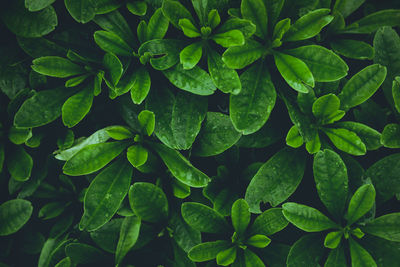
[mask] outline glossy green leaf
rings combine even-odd
[[[100,262],[104,261],[104,255],[102,251],[93,246],[82,243],[70,243],[65,246],[65,255],[69,257],[74,264],[88,264],[96,262]]]
[[[70,14],[77,22],[82,23],[86,23],[93,19],[95,15],[95,7],[92,2],[93,1],[87,0],[64,0],[65,6]]]
[[[309,152],[307,153],[314,154],[321,150],[321,143],[320,138],[318,133],[317,131],[314,137],[314,138],[307,142],[306,143],[306,150]]]
[[[32,136],[32,130],[28,128],[29,129],[23,129],[17,128],[13,126],[13,127],[10,128],[8,134],[8,139],[13,143],[17,145],[19,145],[24,143],[29,140]]]
[[[129,191],[129,199],[130,205],[135,214],[144,221],[153,222],[153,223],[158,222],[165,220],[168,216],[168,201],[166,196],[162,189],[150,183],[140,182],[135,182],[131,187]]]
[[[338,80],[346,76],[349,69],[346,63],[338,56],[330,50],[318,45],[310,45],[308,46],[301,46],[301,47],[289,50],[284,50],[284,53],[291,55],[303,61],[307,65],[311,72],[316,82],[329,82]]]
[[[241,136],[241,134],[234,128],[229,116],[221,113],[213,112],[208,112],[205,121],[195,142],[192,149],[192,153],[197,156],[207,157],[217,155],[223,152],[231,147],[238,141]]]
[[[375,191],[374,187],[370,184],[365,184],[358,188],[356,192],[354,194],[349,203],[347,214],[347,221],[348,225],[350,225],[357,221],[359,219],[369,211],[372,207],[375,202]]]
[[[340,243],[343,232],[341,231],[335,231],[327,234],[324,241],[324,246],[331,249],[334,249],[338,247]]]
[[[119,265],[128,252],[130,251],[135,244],[139,236],[139,234],[141,222],[139,218],[135,216],[128,216],[130,217],[125,217],[122,223],[118,242],[115,255],[115,259],[116,265]]]
[[[246,39],[250,37],[254,34],[256,30],[256,26],[250,21],[245,19],[237,18],[230,18],[217,29],[216,30],[217,33],[227,32],[228,31],[236,29],[241,31]]]
[[[113,219],[108,222],[98,229],[90,232],[90,236],[92,240],[93,240],[95,244],[105,251],[111,253],[115,253],[119,237],[119,235],[123,219],[124,218],[116,218],[118,219]]]
[[[324,267],[331,267],[342,266],[346,266],[347,262],[346,263],[346,258],[344,250],[343,245],[340,245],[336,248],[331,250],[325,263]]]
[[[196,230],[207,233],[222,233],[228,231],[229,227],[226,221],[223,216],[216,211],[211,208],[200,203],[192,202],[184,202],[181,207],[182,216],[187,223]]]
[[[250,237],[246,240],[246,244],[251,246],[259,248],[263,248],[269,245],[271,241],[271,239],[264,235],[255,235]]]
[[[296,148],[300,147],[304,143],[303,138],[300,134],[298,129],[297,126],[293,125],[289,130],[286,137],[286,144],[291,147]]]
[[[337,117],[337,112],[339,111],[340,105],[340,101],[338,97],[333,94],[330,94],[322,96],[315,100],[312,106],[312,112],[316,118],[318,118],[322,124],[328,124],[334,122],[334,121]],[[344,112],[341,113],[344,115]]]
[[[245,43],[245,39],[243,33],[239,30],[234,29],[226,32],[213,34],[211,38],[218,44],[224,47],[241,46]]]
[[[331,150],[326,149],[317,153],[314,159],[313,166],[314,177],[318,194],[321,200],[330,213],[338,219],[342,217],[345,207],[348,191],[348,182],[347,169],[342,159],[338,154]]]
[[[67,101],[63,104],[62,109],[62,119],[64,125],[70,128],[74,126],[80,122],[87,114],[90,110],[93,100],[93,93],[91,87],[88,87],[83,89],[83,90],[67,99]]]
[[[223,266],[227,266],[231,264],[235,261],[236,257],[236,255],[237,247],[234,246],[232,247],[219,252],[216,257],[217,264]]]
[[[164,39],[157,39],[151,40],[146,42],[140,46],[139,51],[139,55],[143,56],[147,51],[152,57],[150,59],[150,63],[153,68],[157,70],[164,70],[168,69],[172,67],[179,62],[179,54],[186,44],[187,43],[180,40]]]
[[[137,167],[141,166],[146,163],[146,162],[148,158],[148,153],[147,149],[140,145],[131,145],[127,150],[127,157],[128,161],[133,165],[131,166]]]
[[[273,33],[272,40],[273,40],[272,47],[278,47],[282,45],[282,41],[281,40],[284,34],[289,30],[291,21],[289,18],[287,18],[280,21],[275,25]]]
[[[318,232],[338,227],[338,225],[332,221],[327,217],[316,209],[303,205],[291,202],[288,202],[282,205],[283,210],[283,214],[287,220],[302,230],[308,232]]]
[[[366,152],[366,147],[365,145],[357,134],[353,132],[346,129],[338,128],[339,129],[331,128],[323,128],[322,130],[329,138],[336,147],[341,150],[352,155],[364,155]]]
[[[127,56],[132,56],[133,51],[131,47],[121,38],[116,34],[112,32],[102,31],[96,31],[94,34],[94,39],[97,45],[103,50],[107,52],[112,53],[116,55]]]
[[[74,176],[78,176],[92,173],[99,170],[105,166],[122,152],[128,145],[128,143],[123,141],[117,141],[115,142],[102,143],[96,144],[92,144],[87,146],[83,148],[68,160],[63,167],[63,172],[68,175]]]
[[[246,42],[243,46],[235,47],[231,47],[226,50],[223,54],[222,59],[229,68],[236,69],[241,69],[249,65],[261,57],[265,53],[265,49],[262,45],[255,41],[251,40],[246,40]]]
[[[314,87],[315,84],[313,75],[307,65],[301,60],[293,56],[277,52],[274,53],[275,64],[282,76],[289,85],[295,90],[302,93],[308,93],[309,91],[307,86]]]
[[[150,135],[154,132],[155,124],[155,116],[153,112],[146,110],[142,110],[139,114],[138,116],[138,120],[140,124],[146,132],[148,136],[152,136]]]
[[[335,124],[337,126],[341,128],[343,128],[353,132],[357,134],[357,135],[362,141],[366,146],[367,151],[368,150],[375,150],[381,147],[382,146],[381,142],[380,144],[381,134],[377,131],[370,127],[361,123],[348,121],[343,121],[345,122],[339,122]]]
[[[133,102],[133,103],[138,104],[138,105],[142,103],[147,96],[150,90],[151,85],[151,81],[149,73],[144,67],[140,67],[134,71],[134,82],[131,89],[131,98]]]
[[[189,258],[193,261],[198,262],[202,262],[211,260],[216,258],[219,252],[220,252],[228,248],[233,245],[231,243],[223,240],[217,240],[219,241],[208,242],[202,243],[193,247],[188,253]]]
[[[183,18],[184,19],[179,19],[179,25],[185,35],[190,38],[193,38],[201,36],[201,34],[199,30],[196,27],[189,19]]]
[[[7,155],[6,161],[7,165],[7,168],[12,178],[16,180],[21,182],[26,181],[30,178],[33,166],[33,160],[31,156],[27,153],[23,147],[24,146],[15,146],[11,153]]]
[[[245,198],[250,207],[250,211],[254,213],[261,213],[259,205],[260,202],[268,202],[274,207],[278,205],[287,199],[294,192],[301,181],[304,174],[305,166],[305,158],[301,150],[295,150],[287,148],[284,148],[274,155],[265,163],[261,167],[252,179],[247,189]]]
[[[179,22],[180,19],[187,19],[193,22],[194,22],[192,17],[189,11],[180,3],[176,1],[170,0],[166,0],[168,1],[163,1],[162,8],[163,13],[166,18],[170,21],[172,25],[179,29],[180,29]]]
[[[335,2],[334,9],[336,11],[338,11],[344,16],[342,17],[346,17],[353,13],[356,10],[366,1],[364,0],[339,0]]]
[[[180,62],[183,66],[183,69],[191,69],[195,67],[200,60],[202,56],[202,50],[203,52],[202,44],[201,42],[197,42],[192,44],[185,47],[180,53]]]
[[[267,11],[263,1],[261,0],[242,0],[241,3],[241,13],[244,19],[248,19],[256,25],[256,30],[255,34],[259,37],[264,39],[267,35],[268,31],[268,20]]]
[[[246,70],[240,77],[243,89],[239,94],[230,96],[230,105],[229,103],[230,116],[234,126],[237,130],[245,135],[251,134],[259,130],[267,121],[276,101],[276,93],[275,88],[271,80],[270,75],[265,65],[261,62]]]
[[[339,39],[331,42],[330,44],[333,50],[337,53],[343,56],[350,58],[363,60],[368,59],[372,59],[374,56],[374,48],[370,45],[367,43],[361,41],[348,39]]]
[[[33,60],[32,63],[33,63],[32,68],[35,71],[41,74],[53,77],[57,77],[62,78],[68,77],[85,73],[86,71],[84,68],[76,64],[65,58],[56,56],[44,56],[46,57],[41,57]]]
[[[25,0],[25,6],[28,10],[32,12],[39,11],[43,9],[52,4],[56,0]]]
[[[262,260],[258,257],[259,256],[250,250],[248,249],[246,250],[244,250],[243,255],[244,253],[244,258],[245,266],[249,266],[260,267],[266,266],[265,265]]]
[[[220,24],[221,20],[220,16],[217,9],[212,9],[209,13],[207,17],[207,24],[213,29],[217,27]]]
[[[363,232],[377,236],[390,241],[400,242],[400,213],[391,213],[379,217],[369,222],[362,228]]]
[[[299,18],[290,28],[283,37],[283,41],[296,41],[308,39],[313,37],[319,33],[322,29],[332,21],[334,17],[327,14],[331,13],[329,9],[316,9]]]
[[[385,67],[378,64],[374,64],[367,67],[363,69],[352,77],[344,86],[341,92],[338,96],[341,102],[342,109],[347,110],[360,104],[364,102],[374,94],[378,89],[381,85],[385,79],[387,71]]]
[[[71,264],[71,259],[69,257],[65,257],[65,258],[58,262],[55,266],[56,267],[70,267],[72,263]]]
[[[105,80],[107,83],[107,81],[111,82],[112,87],[114,87],[119,81],[121,77],[123,72],[123,68],[122,64],[118,58],[114,54],[110,53],[106,53],[103,58],[103,59],[102,63],[106,70]]]
[[[163,13],[161,8],[158,8],[151,17],[148,23],[147,30],[147,40],[160,39],[162,39],[165,35],[168,29],[169,23],[168,19],[165,17]]]
[[[258,215],[257,217],[252,225],[250,226],[249,231],[252,235],[262,235],[269,236],[280,231],[285,228],[288,224],[288,222],[283,215],[281,208],[271,208]]]
[[[128,2],[126,5],[127,8],[132,14],[140,16],[144,16],[146,14],[147,10],[147,3],[144,1],[130,1],[132,2]]]
[[[376,263],[368,251],[367,251],[360,245],[357,242],[350,238],[349,241],[350,248],[351,262],[352,266],[357,267],[366,266],[377,267]]]
[[[14,199],[2,203],[0,206],[0,236],[5,236],[10,235],[18,231],[27,223],[30,218],[33,211],[33,206],[29,201],[21,199]]]
[[[246,231],[247,227],[250,222],[250,216],[249,207],[247,203],[244,199],[239,199],[233,203],[231,214],[232,224],[236,233],[240,236]]]
[[[174,234],[173,238],[186,253],[193,247],[201,243],[201,233],[197,230],[194,229],[187,224],[182,217],[180,210],[176,211],[171,211],[171,215],[168,222],[168,226],[173,230]]]
[[[400,125],[398,124],[393,124],[395,123],[386,125],[382,133],[381,140],[382,144],[386,147],[391,148],[400,148],[400,136],[399,138],[400,132]]]
[[[120,126],[116,125],[118,126],[110,126],[106,128],[105,129],[106,132],[112,139],[117,140],[123,140],[131,138],[135,137],[134,136],[130,129],[124,126]]]
[[[63,213],[66,207],[65,203],[61,202],[50,202],[46,204],[39,210],[38,217],[42,219],[43,220],[53,219],[53,218],[57,217]]]
[[[396,9],[384,9],[386,10],[381,10],[370,14],[354,22],[343,30],[347,33],[356,33],[360,34],[365,33],[371,33],[383,26],[394,26],[399,25],[400,21],[400,10]]]

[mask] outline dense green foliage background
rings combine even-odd
[[[0,266],[170,266],[179,267],[202,266],[272,266],[309,267],[313,266],[400,267],[400,36],[400,2],[363,0],[92,0],[15,0],[2,3],[0,11],[0,115]]]

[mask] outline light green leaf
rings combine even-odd
[[[118,126],[110,126],[106,128],[105,129],[106,132],[112,139],[117,140],[123,140],[131,138],[135,137],[134,136],[130,129],[124,126],[120,126],[116,125]]]
[[[303,138],[300,134],[298,129],[297,126],[293,125],[289,130],[286,137],[286,144],[291,147],[296,148],[300,147],[304,143]]]
[[[44,220],[52,219],[57,217],[63,213],[67,205],[65,203],[61,202],[50,202],[46,204],[39,210],[38,217]]]
[[[183,65],[183,69],[191,69],[195,67],[200,60],[202,56],[202,50],[203,52],[202,43],[200,42],[196,42],[185,47],[180,53],[180,63]]]
[[[148,136],[152,136],[150,135],[154,132],[155,124],[155,114],[151,111],[147,110],[143,110],[139,113],[138,118],[138,120],[140,124],[146,132]]]
[[[262,61],[257,64],[254,64],[251,68],[247,69],[240,77],[242,85],[242,89],[240,93],[236,95],[231,95],[229,104],[230,116],[234,126],[237,130],[245,135],[251,134],[257,131],[266,123],[275,104],[276,98],[276,92],[267,68]]]
[[[216,33],[221,33],[236,29],[241,31],[246,39],[250,37],[254,34],[256,30],[256,26],[250,21],[245,19],[237,18],[230,18],[217,29],[216,28]]]
[[[260,267],[264,267],[265,265],[261,259],[255,253],[248,249],[244,250],[244,256],[245,266]]]
[[[165,0],[167,1],[163,1],[162,8],[163,13],[166,18],[170,21],[172,25],[179,29],[180,29],[179,22],[180,19],[187,19],[191,21],[191,22],[195,22],[194,21],[189,11],[180,3],[176,1],[170,0]]]
[[[118,58],[114,54],[110,53],[106,53],[103,58],[103,66],[105,67],[106,71],[105,79],[106,83],[111,81],[111,87],[108,83],[107,85],[112,88],[118,83],[121,77],[123,72],[123,68],[122,64]]]
[[[374,48],[370,45],[369,44],[362,41],[357,40],[345,39],[339,39],[331,42],[330,44],[333,50],[337,53],[343,56],[350,58],[363,60],[368,59],[372,59],[374,56]]]
[[[282,41],[281,40],[284,34],[289,30],[291,21],[290,18],[287,18],[280,21],[275,25],[273,33],[272,40],[273,40],[272,47],[278,47],[282,45]]]
[[[255,235],[250,237],[244,242],[248,245],[259,248],[263,248],[267,246],[268,246],[271,241],[271,239],[264,235]]]
[[[140,46],[139,51],[139,55],[142,56],[147,52],[153,57],[150,59],[150,63],[153,68],[157,70],[164,70],[168,69],[172,67],[179,62],[179,54],[181,50],[186,46],[186,42],[180,40],[164,39],[157,39],[151,40],[146,42]]]
[[[216,89],[216,88],[211,78],[207,72],[197,66],[189,70],[183,69],[183,66],[178,64],[174,67],[170,69],[162,71],[171,83],[180,89],[199,95],[212,95]]]
[[[211,39],[212,39],[218,44],[224,47],[241,46],[245,43],[245,39],[244,36],[240,30],[238,30],[234,29],[226,32],[221,33],[217,33],[213,35],[212,35]]]
[[[134,82],[131,89],[131,98],[133,102],[133,103],[138,104],[138,105],[142,103],[147,96],[150,90],[151,85],[151,81],[149,73],[146,69],[145,67],[139,67],[139,68],[135,70],[133,74]]]
[[[141,166],[146,163],[146,162],[148,158],[148,153],[147,149],[140,145],[131,145],[127,150],[127,157],[128,161],[133,165],[131,166],[137,167]]]
[[[147,10],[147,3],[144,1],[130,1],[132,2],[128,2],[126,5],[127,8],[132,14],[140,16],[144,16],[146,14]]]
[[[207,185],[210,180],[210,178],[192,165],[190,162],[177,151],[173,150],[162,144],[150,143],[151,147],[154,149],[164,162],[168,169],[170,170],[172,175],[183,183],[192,187],[203,187]]]
[[[348,193],[348,182],[347,169],[343,161],[338,154],[331,150],[326,149],[317,153],[314,159],[313,166],[314,177],[318,194],[322,202],[331,214],[337,219],[341,219],[344,211]]]
[[[321,148],[321,143],[318,132],[316,132],[314,138],[309,141],[306,142],[306,149],[308,153],[313,154],[317,153]]]
[[[133,49],[121,38],[116,34],[112,32],[102,31],[96,31],[94,34],[94,39],[97,45],[103,50],[107,52],[122,56],[132,56],[133,54]]]
[[[249,234],[256,235],[262,235],[269,236],[280,231],[285,228],[288,224],[288,222],[283,215],[281,208],[271,208],[261,213],[263,214],[258,215],[254,222],[249,229]]]
[[[41,74],[53,77],[57,77],[62,78],[68,77],[85,73],[86,71],[84,68],[76,64],[65,58],[56,56],[44,56],[46,57],[41,57],[33,60],[32,63],[33,63],[32,68],[35,71]]]
[[[121,263],[123,259],[126,255],[132,248],[135,244],[139,236],[140,227],[141,225],[141,219],[135,216],[129,216],[124,218],[122,223],[118,242],[115,255],[115,261],[117,266]]]
[[[209,13],[207,17],[207,25],[211,27],[213,29],[217,27],[220,24],[221,20],[220,16],[217,9],[212,9]]]
[[[24,146],[15,146],[11,152],[11,153],[7,155],[6,161],[7,165],[7,168],[12,178],[18,181],[22,182],[26,181],[30,178],[33,166],[33,160],[31,156],[27,153],[23,147]]]
[[[283,210],[283,214],[287,220],[297,227],[304,231],[309,232],[318,232],[338,227],[338,225],[332,221],[327,217],[319,211],[313,208],[303,205],[291,202],[288,202],[282,205]]]
[[[224,217],[216,211],[211,208],[200,203],[194,202],[186,202],[182,204],[181,209],[182,216],[186,223],[196,230],[207,233],[221,233],[229,231],[229,226],[226,221]]]
[[[236,233],[240,236],[242,236],[245,232],[249,223],[250,223],[250,216],[249,207],[247,203],[244,199],[239,199],[233,203],[231,213],[232,224]]]
[[[255,34],[262,39],[267,37],[268,29],[268,20],[267,11],[263,1],[261,0],[242,0],[241,5],[241,13],[244,19],[248,19],[249,20],[256,25],[256,30]]]
[[[386,147],[391,148],[400,148],[400,125],[392,123],[393,124],[390,124],[386,125],[382,133],[381,139],[381,143]]]
[[[329,138],[336,147],[341,150],[352,155],[364,155],[366,152],[366,146],[358,136],[357,134],[353,132],[346,129],[338,128],[339,129],[331,128],[323,128],[322,130]]]
[[[305,158],[301,150],[295,150],[287,148],[284,148],[274,155],[265,163],[261,167],[252,179],[247,189],[245,198],[250,207],[250,211],[253,213],[261,213],[259,205],[261,201],[265,203],[268,202],[274,207],[278,205],[287,199],[294,192],[301,181],[304,174],[305,166]]]
[[[360,245],[357,242],[350,238],[349,241],[350,248],[351,262],[352,266],[357,267],[367,266],[372,267],[377,267],[376,263],[368,251],[367,251]]]
[[[22,128],[24,129],[17,128],[14,126],[12,126],[9,130],[8,135],[8,139],[13,143],[17,145],[23,144],[24,143],[29,140],[32,136],[32,129],[28,128]]]
[[[162,39],[165,35],[168,29],[169,23],[168,19],[164,16],[161,8],[158,8],[151,17],[148,24],[147,29],[147,40],[160,39]]]
[[[219,252],[216,257],[217,264],[223,266],[227,266],[233,263],[236,259],[236,254],[237,248],[236,246],[232,246],[232,247]]]
[[[343,233],[342,231],[335,231],[327,234],[324,241],[324,246],[331,249],[335,249],[339,246]]]
[[[347,224],[350,225],[357,221],[359,219],[370,210],[373,206],[375,202],[375,191],[374,187],[370,184],[365,184],[360,187],[357,190],[354,194],[349,203],[347,214]]]
[[[86,80],[90,75],[91,74],[85,74],[83,75],[74,77],[69,79],[65,82],[65,86],[66,88],[70,87],[74,87],[77,86]]]
[[[68,257],[66,257],[64,258],[55,265],[55,267],[71,267],[71,259]]]
[[[327,95],[322,96],[315,100],[312,106],[312,112],[316,118],[320,120],[321,124],[328,124],[334,122],[334,120],[332,120],[337,118],[337,111],[339,110],[340,106],[340,101],[338,97],[333,94],[329,94]],[[343,114],[344,116],[344,111]]]
[[[264,3],[268,14],[268,20],[269,28],[272,29],[274,25],[275,26],[278,19],[281,13],[285,1],[283,0],[263,0]]]
[[[65,5],[67,9],[70,14],[77,22],[82,23],[86,23],[93,19],[95,15],[95,7],[91,0],[64,0]]]
[[[123,159],[120,159],[106,168],[96,176],[89,186],[84,198],[84,212],[79,225],[79,230],[84,230],[93,231],[98,229],[109,221],[117,211],[128,192],[130,183],[131,183],[133,170],[130,164]]]
[[[329,82],[339,80],[347,75],[348,69],[349,69],[346,63],[338,56],[330,50],[318,45],[309,45],[307,46],[302,46],[298,48],[282,51],[285,53],[293,56],[303,61],[309,68],[316,82]]]
[[[221,113],[213,112],[208,112],[206,119],[193,146],[192,151],[193,155],[204,157],[214,156],[220,154],[231,147],[240,139],[241,135],[233,126],[229,116]]]
[[[377,31],[380,27],[387,26],[396,26],[400,24],[400,9],[384,9],[386,10],[381,10],[370,14],[354,22],[350,25],[346,27],[343,31],[347,33],[359,33],[357,34],[370,33]]]
[[[328,15],[331,11],[328,9],[316,9],[299,18],[290,28],[283,37],[282,41],[296,41],[308,39],[313,37],[318,34],[321,30],[333,20],[334,16]]]
[[[367,151],[368,150],[375,150],[381,147],[382,146],[381,142],[380,144],[381,134],[377,131],[373,129],[368,126],[361,123],[348,121],[343,121],[345,122],[339,122],[334,125],[345,129],[346,129],[353,132],[357,134],[357,135],[362,141],[366,146]]]
[[[83,90],[67,99],[67,101],[63,104],[62,109],[62,119],[64,125],[70,128],[74,126],[80,122],[87,114],[90,110],[92,105],[93,99],[93,88],[89,87],[83,89]]]
[[[201,36],[200,32],[193,24],[189,19],[183,18],[185,19],[179,19],[179,25],[185,35],[190,38],[193,38]]]
[[[310,70],[306,64],[301,60],[293,56],[277,52],[275,52],[274,55],[275,63],[278,69],[282,76],[289,85],[290,86],[297,91],[303,93],[308,93],[309,91],[307,86],[314,87],[314,78]]]
[[[400,114],[400,76],[397,76],[393,82],[392,85],[392,94],[394,101],[395,107],[398,113],[399,112]]]
[[[223,54],[222,59],[229,68],[236,69],[241,69],[249,65],[261,57],[265,53],[265,49],[262,45],[255,41],[248,39],[243,46],[237,47],[231,47],[226,50]]]
[[[15,199],[4,202],[0,206],[0,236],[5,236],[10,235],[18,231],[27,223],[30,218],[33,211],[32,205],[29,201],[22,199]]]
[[[232,246],[233,245],[229,242],[222,240],[217,240],[219,241],[208,242],[202,243],[191,248],[189,252],[188,253],[189,258],[193,261],[196,262],[202,262],[211,260],[216,258],[219,252],[220,252]]]
[[[56,0],[25,0],[25,6],[28,10],[32,12],[39,11],[43,9],[52,4]]]
[[[105,166],[122,152],[122,151],[130,144],[124,141],[118,141],[114,142],[102,143],[97,144],[93,144],[86,146],[80,150],[65,163],[63,167],[63,172],[68,175],[73,176],[78,176],[92,173],[99,170]]]
[[[363,227],[362,226],[362,231],[382,238],[391,241],[400,242],[400,213],[392,213],[381,216],[369,222]]]
[[[338,96],[341,102],[342,109],[347,110],[360,104],[364,102],[372,96],[378,89],[381,85],[385,79],[387,71],[385,67],[378,64],[374,64],[367,67],[362,70],[356,74],[346,83],[341,92]]]

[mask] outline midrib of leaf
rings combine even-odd
[[[359,151],[361,152],[365,152],[364,151],[360,149],[361,148],[355,145],[348,139],[343,136],[338,135],[335,133],[331,131],[330,132],[330,128],[323,128],[323,131],[328,132],[331,134],[336,136],[345,141],[346,141],[346,143],[355,148]]]
[[[351,219],[355,216],[354,215],[360,207],[366,198],[367,192],[368,192],[367,190],[362,194],[361,199],[361,201],[359,201],[356,207],[356,209],[354,209],[354,212]],[[355,223],[355,221],[351,223],[351,224]],[[350,221],[350,217],[348,220]]]
[[[285,65],[290,71],[297,79],[298,80],[303,84],[306,84],[301,77],[297,75],[297,74],[291,66],[292,65],[288,64],[286,60],[281,55],[277,54],[278,56]]]
[[[314,19],[315,20],[310,20],[306,23],[301,26],[303,26],[303,30],[299,30],[299,29],[296,24],[297,23],[293,24],[293,29],[294,27],[295,31],[293,35],[296,34],[298,34],[300,32],[304,32],[304,28],[306,28],[311,25],[316,24],[317,24],[317,22],[326,16],[328,15],[324,14],[325,15],[321,15]]]

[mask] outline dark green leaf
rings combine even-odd
[[[310,234],[302,237],[294,243],[289,252],[288,257],[286,263],[288,267],[301,267],[320,266],[319,263],[323,255],[324,250],[322,237],[318,234]]]
[[[21,199],[15,199],[4,202],[0,206],[0,236],[5,236],[10,235],[18,231],[27,223],[31,216],[33,209],[32,205],[29,201]]]
[[[90,110],[93,100],[93,88],[88,87],[83,89],[83,90],[67,99],[67,101],[63,104],[62,109],[62,118],[64,125],[70,128],[74,126],[80,122],[86,115]]]
[[[163,1],[162,8],[163,13],[164,15],[171,23],[173,25],[177,28],[180,29],[179,22],[180,19],[184,19],[185,18],[193,22],[195,22],[194,21],[189,11],[180,3],[176,1],[170,0],[165,0],[167,1]]]
[[[377,265],[371,255],[364,248],[351,238],[349,240],[350,247],[351,261],[352,266],[357,267],[368,266],[373,267],[377,267]]]
[[[96,31],[94,34],[94,39],[97,45],[106,52],[113,53],[116,55],[127,56],[131,56],[133,55],[133,51],[131,47],[121,38],[116,34],[112,32],[102,31]]]
[[[125,217],[122,223],[118,242],[115,255],[115,261],[117,266],[118,266],[126,255],[132,248],[135,244],[138,238],[141,222],[139,218],[135,216],[128,216],[130,217]]]
[[[262,38],[266,38],[268,31],[268,20],[267,11],[263,1],[261,0],[242,0],[241,3],[241,13],[243,17],[244,18],[249,20],[255,24],[256,26],[256,30],[255,34],[259,37]]]
[[[33,160],[31,156],[27,153],[23,147],[24,146],[15,146],[13,150],[8,156],[6,160],[7,164],[7,168],[12,178],[16,180],[21,182],[26,181],[30,178],[33,166]]]
[[[265,49],[262,45],[255,41],[251,40],[247,40],[243,46],[237,47],[231,47],[226,50],[223,55],[222,59],[229,68],[236,69],[241,69],[247,66],[255,61],[261,57],[265,53]]]
[[[370,45],[367,43],[360,41],[356,40],[344,39],[339,39],[331,42],[330,44],[333,50],[337,53],[341,55],[349,58],[360,59],[362,60],[367,59],[372,59],[374,56],[374,48]]]
[[[95,7],[92,2],[93,1],[87,0],[64,0],[65,5],[67,9],[70,14],[77,22],[82,23],[86,23],[93,19],[95,15]]]
[[[381,10],[368,15],[354,22],[348,26],[344,30],[344,32],[349,33],[371,33],[383,26],[396,26],[400,24],[400,10],[396,9],[384,9],[386,10]]]
[[[44,75],[63,78],[81,74],[85,73],[86,71],[84,68],[76,64],[65,58],[56,56],[47,56],[41,57],[36,59],[32,61],[33,65],[32,64],[32,69],[37,72]]]
[[[362,227],[363,232],[365,232],[385,239],[391,241],[400,242],[400,213],[391,213],[379,217],[366,224],[366,226]]]

